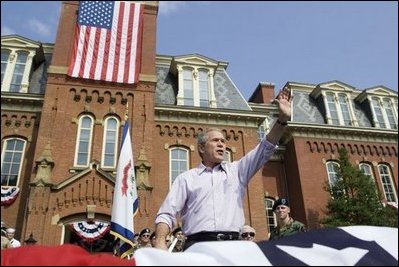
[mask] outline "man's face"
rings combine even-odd
[[[291,209],[287,206],[283,205],[280,205],[276,207],[275,211],[277,218],[282,219],[284,219],[288,217],[290,210]]]
[[[226,147],[226,141],[223,135],[223,134],[218,131],[211,131],[207,133],[207,138],[208,136],[207,142],[204,144],[199,146],[200,152],[202,152],[203,158],[203,160],[206,166],[212,166],[216,165],[220,163],[224,160],[224,156]]]
[[[9,240],[13,239],[14,235],[14,233],[7,232],[6,235]]]

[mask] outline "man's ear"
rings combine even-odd
[[[198,148],[199,153],[202,153],[200,154],[204,153],[204,147],[201,143],[200,145],[199,143]]]

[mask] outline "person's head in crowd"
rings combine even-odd
[[[15,229],[13,228],[7,228],[6,231],[6,237],[10,240],[14,238],[15,233]]]
[[[156,237],[155,232],[153,232],[150,237],[150,241],[152,246],[155,247],[155,245]]]
[[[142,243],[148,244],[150,242],[151,230],[149,228],[145,228],[141,230],[139,237],[139,242]]]
[[[254,228],[248,225],[244,225],[241,231],[241,239],[243,240],[254,241],[255,239],[256,232]]]
[[[288,198],[278,198],[280,199],[276,200],[272,208],[272,209],[275,213],[278,219],[285,219],[288,215],[289,217],[290,209],[289,203],[287,199]]]
[[[178,239],[179,240],[183,240],[185,237],[182,231],[182,228],[180,227],[178,227],[174,229],[172,233],[173,237]]]

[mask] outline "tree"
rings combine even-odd
[[[342,147],[339,151],[339,159],[338,161],[339,167],[336,168],[337,176],[336,182],[331,185],[328,182],[325,187],[326,192],[330,192],[331,196],[326,207],[327,208],[326,215],[321,221],[324,226],[331,227],[355,225],[368,225],[381,226],[398,227],[398,211],[390,207],[386,206],[382,203],[382,199],[373,180],[368,176],[364,175],[357,166],[353,166],[350,162],[347,150]]]

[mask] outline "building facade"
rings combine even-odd
[[[66,243],[78,243],[92,251],[110,251],[112,240],[107,233],[110,220],[117,161],[126,106],[131,130],[140,209],[134,219],[135,231],[148,227],[153,229],[155,216],[175,177],[183,171],[196,166],[200,160],[196,145],[196,136],[209,126],[222,128],[227,140],[226,160],[236,160],[248,153],[269,130],[278,113],[277,106],[271,103],[275,89],[272,83],[260,82],[249,100],[245,100],[227,73],[228,63],[197,54],[173,56],[156,54],[156,27],[158,2],[144,1],[141,66],[138,83],[131,85],[69,77],[67,72],[73,48],[78,2],[64,0],[55,44],[42,44],[17,35],[2,36],[1,139],[2,222],[17,229],[16,237],[25,241],[32,233],[38,244],[55,245]],[[398,95],[394,90],[381,86],[359,90],[340,81],[329,81],[321,84],[287,83],[293,94],[292,118],[274,156],[254,177],[249,185],[244,203],[246,222],[257,230],[258,240],[267,239],[270,228],[277,224],[271,209],[275,199],[284,196],[289,198],[293,217],[304,222],[310,228],[320,227],[319,221],[323,216],[329,194],[323,190],[325,183],[334,182],[334,167],[338,148],[345,147],[350,152],[351,160],[375,180],[377,189],[384,195],[383,202],[397,205],[398,171],[397,163]],[[102,238],[93,243],[87,242],[73,230],[76,225],[94,224],[104,229]]]

